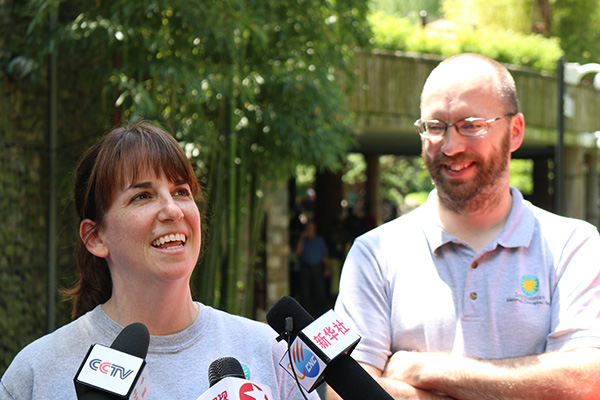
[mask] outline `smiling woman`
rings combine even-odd
[[[146,188],[139,184],[141,174],[164,175],[168,181],[184,183],[188,186],[191,194],[195,197],[201,192],[193,170],[176,140],[157,127],[147,123],[139,123],[131,126],[116,128],[88,150],[83,156],[76,171],[74,194],[75,205],[82,224],[82,240],[78,243],[77,256],[80,277],[77,286],[68,293],[74,302],[73,317],[75,319],[108,300],[111,296],[113,283],[109,272],[106,258],[98,256],[87,248],[91,239],[98,239],[97,233],[102,230],[105,220],[105,213],[110,210],[118,191],[123,189],[126,185],[133,185],[125,194],[135,193],[138,197]]]
[[[79,281],[68,294],[74,304],[74,321],[26,346],[14,359],[0,382],[0,398],[45,399],[50,392],[55,398],[76,399],[73,379],[91,344],[110,345],[124,327],[137,322],[144,323],[151,335],[146,359],[151,385],[148,399],[196,398],[208,389],[208,369],[212,361],[226,356],[237,358],[254,381],[269,384],[276,399],[300,399],[305,397],[294,387],[295,381],[278,365],[287,347],[275,341],[276,334],[268,325],[213,309],[193,300],[190,285],[190,278],[198,260],[202,241],[200,212],[196,203],[200,190],[191,165],[176,140],[161,129],[147,122],[138,122],[132,125],[115,128],[94,145],[83,155],[75,172],[74,198],[80,221],[80,242],[77,249]],[[318,399],[315,392],[307,398]],[[58,360],[62,368],[54,368]]]

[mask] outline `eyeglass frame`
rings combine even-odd
[[[456,121],[453,123],[448,123],[435,119],[429,120],[425,120],[419,119],[415,121],[413,125],[417,128],[417,131],[422,138],[441,138],[446,132],[449,126],[455,126],[455,129],[461,136],[469,138],[481,137],[488,133],[489,127],[490,124],[508,116],[514,116],[518,114],[518,112],[511,112],[495,118],[487,119],[482,118],[478,117],[469,117]],[[471,135],[466,135],[461,132],[456,124],[464,121],[471,122],[476,120],[485,122],[487,126],[483,133],[478,134],[470,136]],[[445,124],[444,131],[439,135],[432,135],[428,134],[426,129],[424,132],[420,132],[419,125],[426,122],[432,122],[441,123]]]

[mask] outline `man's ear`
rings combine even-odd
[[[101,258],[106,258],[109,254],[109,250],[103,242],[101,238],[97,228],[97,224],[93,221],[89,219],[84,219],[80,225],[80,237],[89,252],[94,255]]]
[[[521,145],[523,141],[524,137],[524,125],[525,127],[524,117],[522,113],[518,113],[511,118],[511,153],[517,150]]]

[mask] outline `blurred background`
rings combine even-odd
[[[508,64],[516,80],[526,124],[525,142],[512,161],[512,181],[533,203],[554,212],[587,220],[598,226],[598,143],[600,127],[600,0],[420,0],[217,0],[109,1],[55,0],[0,0],[0,376],[22,346],[70,321],[70,304],[63,302],[59,290],[74,284],[75,272],[74,249],[78,239],[78,222],[71,203],[73,169],[81,153],[114,125],[141,118],[157,122],[177,138],[193,164],[203,188],[201,203],[207,248],[192,278],[195,299],[220,309],[260,320],[279,297],[296,292],[296,261],[291,250],[306,221],[316,221],[319,233],[326,239],[335,268],[328,284],[332,305],[345,253],[357,235],[415,208],[424,201],[432,186],[420,158],[420,140],[412,124],[419,116],[419,93],[425,78],[442,58],[461,52],[477,52]]]

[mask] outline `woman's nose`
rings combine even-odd
[[[161,200],[161,208],[159,214],[159,219],[165,221],[179,221],[183,216],[183,211],[172,197],[169,196]]]

